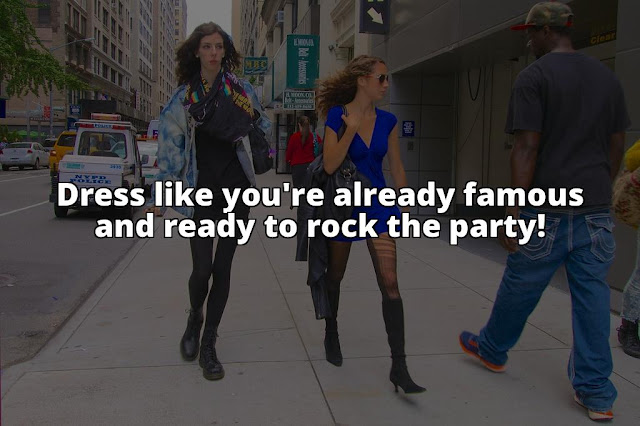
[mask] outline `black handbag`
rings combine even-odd
[[[322,170],[325,176],[321,179],[324,183],[324,217],[328,217],[335,218],[339,223],[351,217],[353,206],[336,206],[334,202],[337,188],[345,188],[350,191],[354,191],[354,182],[359,181],[363,189],[371,186],[370,180],[363,174],[358,171],[355,164],[347,153],[338,169],[330,175],[324,172],[323,161],[323,155],[322,153],[308,166],[308,171],[315,170]],[[338,142],[342,137],[346,130],[346,124],[343,122],[337,133]],[[342,106],[343,114],[347,115],[348,113],[345,106]]]
[[[363,188],[371,186],[370,180],[363,174],[358,171],[354,163],[347,154],[338,169],[330,175],[324,171],[323,156],[321,152],[307,168],[306,182],[316,182],[321,185],[324,193],[324,201],[321,216],[325,218],[332,218],[341,223],[345,220],[350,218],[353,210],[353,206],[336,206],[334,201],[337,188],[345,188],[353,192],[355,182],[360,181]],[[333,314],[329,300],[327,286],[324,277],[326,269],[322,277],[316,277],[310,285],[310,288],[316,319],[332,318]],[[314,271],[315,267],[311,262],[323,264],[325,268],[328,258],[320,258],[321,254],[309,255],[309,269]],[[338,141],[343,137],[346,128],[344,121],[337,133]],[[342,106],[343,114],[347,115],[346,107]]]
[[[254,174],[259,175],[265,173],[273,168],[273,159],[269,154],[270,147],[265,134],[255,121],[251,125],[248,135],[252,154],[252,158],[254,169]]]

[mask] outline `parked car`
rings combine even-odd
[[[0,152],[0,162],[4,171],[9,170],[9,167],[16,166],[21,170],[23,170],[25,166],[31,167],[36,170],[40,168],[42,164],[48,165],[48,158],[49,154],[45,151],[43,146],[36,142],[17,142],[9,145]]]
[[[49,167],[52,173],[56,172],[60,161],[65,155],[73,151],[75,143],[76,135],[76,131],[75,130],[71,131],[63,131],[58,137],[52,149],[49,153]]]
[[[53,148],[57,140],[57,138],[46,138],[42,144],[42,145],[47,152],[49,153]]]
[[[145,189],[149,194],[158,174],[159,170],[157,163],[157,158],[158,144],[156,139],[154,142],[148,141],[142,141],[138,140],[137,144],[140,151],[143,175],[145,179]]]

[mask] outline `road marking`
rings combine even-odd
[[[49,203],[49,201],[44,201],[40,203],[39,203],[29,206],[11,211],[4,213],[0,214],[0,217],[6,216],[8,215],[22,211],[36,207]]]
[[[0,180],[0,183],[15,181],[29,179],[45,177],[49,177],[49,175],[47,174],[39,174],[41,175],[26,177],[16,178],[14,179]]]

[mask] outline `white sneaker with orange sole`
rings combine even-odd
[[[576,403],[577,403],[584,408],[588,409],[588,415],[591,420],[598,421],[605,421],[612,420],[614,416],[613,411],[609,410],[605,412],[603,411],[595,411],[591,409],[584,405],[577,395],[574,395],[574,399]]]

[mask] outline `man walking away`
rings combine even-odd
[[[528,318],[556,270],[564,263],[572,299],[573,346],[568,365],[568,374],[575,391],[574,400],[586,409],[591,420],[608,420],[613,418],[612,407],[618,393],[609,378],[612,371],[612,358],[609,344],[610,324],[610,292],[606,277],[616,251],[610,211],[612,181],[618,172],[622,157],[625,131],[630,124],[621,87],[615,75],[603,64],[573,49],[570,36],[574,15],[568,6],[559,2],[543,2],[532,7],[524,24],[511,29],[527,31],[528,45],[538,59],[519,74],[512,90],[506,128],[515,138],[511,159],[511,186],[525,189],[582,188],[583,204],[579,207],[571,207],[507,208],[507,215],[536,220],[538,212],[546,214],[545,235],[541,238],[536,233],[526,245],[518,247],[516,240],[507,238],[503,230],[499,240],[509,252],[507,263],[490,318],[478,336],[466,331],[460,334],[459,341],[464,352],[477,358],[491,371],[500,372],[505,370],[509,351],[518,341]]]

